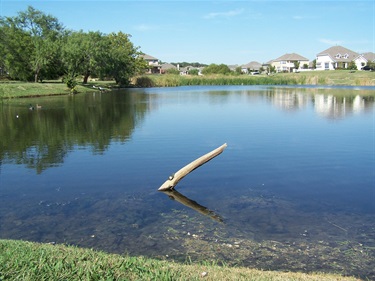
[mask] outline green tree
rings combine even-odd
[[[354,61],[350,61],[352,62],[349,62],[348,67],[349,70],[357,70],[357,66]]]
[[[29,6],[27,10],[23,12],[19,12],[18,16],[14,18],[14,22],[17,28],[25,32],[30,35],[31,51],[29,55],[29,63],[33,72],[34,78],[34,82],[38,81],[42,70],[49,67],[53,67],[53,63],[56,62],[60,46],[58,43],[62,33],[63,27],[55,17],[48,15]]]
[[[22,30],[18,28],[12,18],[0,18],[0,54],[2,58],[2,63],[9,74],[10,78],[15,79],[26,81],[32,80],[33,77],[32,72],[32,68],[30,60],[30,55],[33,51],[31,40],[31,36]]]
[[[141,53],[133,44],[130,40],[130,35],[122,32],[112,33],[107,36],[107,50],[105,56],[102,58],[105,59],[105,67],[103,68],[102,75],[110,76],[114,78],[117,84],[128,85],[130,82],[130,78],[137,74],[141,73],[147,67],[144,60],[140,57]]]
[[[270,64],[267,68],[267,72],[270,73],[275,73],[276,71],[276,67],[271,65]]]
[[[190,75],[199,75],[199,69],[195,68],[194,68],[188,71],[189,76]]]
[[[235,73],[238,75],[244,74],[242,72],[242,70],[241,66],[239,66],[235,68]]]
[[[294,61],[294,66],[296,70],[298,70],[300,66],[300,61]]]
[[[83,75],[83,83],[87,83],[89,76],[93,73],[100,73],[104,66],[103,57],[108,50],[106,48],[105,36],[100,31],[84,33],[82,30],[77,32],[70,32],[66,34],[62,49],[62,60],[64,64],[65,72],[65,77],[69,80],[74,80],[79,75]]]
[[[228,66],[224,64],[216,65],[218,64],[210,64],[209,66],[205,67],[202,71],[203,74],[229,74],[231,72]]]

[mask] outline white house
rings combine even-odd
[[[348,68],[350,62],[354,60],[358,55],[358,53],[348,49],[341,46],[334,46],[323,51],[317,54],[316,59],[316,70],[334,70],[340,68]]]
[[[262,66],[262,64],[258,62],[254,61],[252,61],[246,64],[241,66],[241,72],[244,73],[249,73],[249,69],[251,71],[259,71]]]
[[[356,65],[358,70],[360,70],[370,62],[371,62],[375,63],[375,53],[369,52],[358,55],[354,60],[354,61]]]
[[[306,58],[300,55],[295,53],[290,53],[292,54],[285,54],[282,56],[272,61],[271,65],[274,66],[277,72],[291,72],[296,68],[294,63],[298,62],[299,63],[299,67],[298,69],[302,68],[305,64],[309,65],[309,59]]]

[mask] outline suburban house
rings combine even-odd
[[[202,73],[201,72],[204,67],[196,67],[192,66],[180,67],[178,64],[177,68],[180,72],[180,75],[188,75],[190,71],[195,70],[199,71],[198,72],[198,75],[202,75]]]
[[[333,70],[342,68],[343,69],[348,68],[350,62],[354,61],[358,56],[359,54],[353,51],[348,49],[341,46],[334,46],[327,49],[317,54],[316,61],[316,70]]]
[[[246,73],[246,74],[250,72],[251,71],[259,71],[262,66],[262,64],[258,62],[254,61],[252,61],[248,63],[241,66],[241,71],[242,73]]]
[[[356,65],[358,70],[360,70],[370,62],[375,63],[375,53],[369,52],[358,55],[354,60],[354,61]]]
[[[178,68],[174,65],[169,63],[165,63],[161,65],[161,73],[163,74],[167,72],[168,70],[172,69],[177,70]]]
[[[290,53],[292,54],[285,54],[278,58],[272,61],[271,64],[275,69],[278,72],[291,72],[295,70],[293,69],[296,69],[295,63],[299,63],[299,65],[298,69],[303,68],[304,64],[308,65],[310,60],[300,55],[295,53]]]
[[[161,65],[159,64],[159,60],[156,58],[146,54],[144,54],[140,56],[147,62],[148,66],[147,73],[154,74],[156,73],[159,74],[161,73]]]

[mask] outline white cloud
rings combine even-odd
[[[203,17],[205,19],[212,19],[220,17],[228,18],[236,16],[242,14],[244,10],[242,9],[235,9],[237,10],[233,10],[225,12],[213,12],[208,14]]]
[[[293,19],[297,20],[301,20],[305,18],[303,16],[295,15],[297,16],[293,16]]]
[[[154,25],[140,24],[141,25],[134,26],[134,29],[141,32],[156,30],[158,29],[158,26]]]
[[[321,37],[318,41],[325,44],[332,45],[339,45],[343,44],[343,41],[338,40],[334,40],[322,38]]]

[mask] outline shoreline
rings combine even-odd
[[[143,257],[133,257],[126,255],[110,254],[100,251],[67,245],[51,243],[40,243],[17,240],[8,240],[0,239],[0,280],[50,280],[70,279],[75,280],[193,280],[237,280],[254,280],[258,281],[275,280],[293,280],[314,281],[323,280],[330,281],[337,280],[348,281],[361,280],[350,276],[343,276],[337,273],[319,273],[285,272],[239,267],[220,266],[218,262],[206,262],[198,263],[186,262],[181,264],[171,260],[159,260]]]
[[[359,87],[365,90],[372,90],[371,87],[375,87],[375,73],[364,71],[351,72],[343,71],[315,71],[299,73],[280,73],[268,76],[266,75],[212,75],[208,76],[174,75],[145,75],[133,78],[130,87],[123,87],[116,85],[114,81],[91,81],[86,84],[78,83],[76,87],[77,93],[102,92],[125,89],[138,88],[165,87],[194,86],[273,86],[328,87]],[[0,99],[26,98],[62,95],[71,95],[70,91],[61,80],[55,80],[38,83],[11,81],[0,81]],[[100,91],[97,86],[103,87],[105,89]]]

